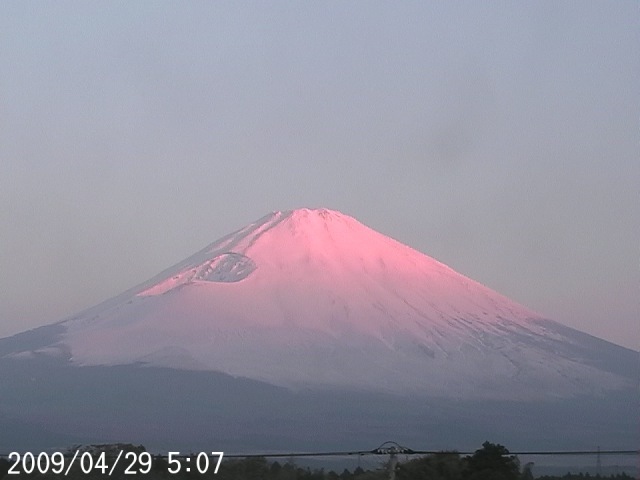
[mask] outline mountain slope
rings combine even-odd
[[[350,217],[332,210],[302,210],[275,212],[223,238],[147,282],[59,324],[60,333],[39,348],[13,349],[9,357],[59,356],[78,366],[134,364],[219,372],[292,388],[341,388],[473,398],[538,398],[592,394],[633,387],[637,354],[546,319],[427,256],[374,231]]]

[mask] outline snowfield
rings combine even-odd
[[[589,336],[552,322],[425,255],[367,227],[347,215],[327,209],[274,212],[221,239],[145,283],[60,324],[66,331],[56,343],[39,350],[42,355],[66,352],[74,365],[115,365],[141,363],[146,365],[221,372],[290,388],[343,388],[462,397],[495,398],[566,396],[597,393],[629,386],[629,378],[615,369],[603,368],[597,351],[580,344]],[[595,341],[601,349],[611,348],[605,341]]]
[[[217,448],[237,452],[352,449],[375,446],[388,439],[433,450],[474,448],[488,438],[523,449],[632,448],[637,442],[637,429],[628,418],[638,418],[638,352],[606,342],[542,317],[427,256],[378,233],[347,216],[332,210],[300,210],[272,213],[214,243],[148,281],[64,321],[0,339],[0,431],[12,433],[0,438],[0,451],[57,449],[76,444],[130,442],[158,451]]]

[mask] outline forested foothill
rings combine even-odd
[[[593,475],[586,473],[567,473],[561,476],[535,476],[532,462],[521,466],[518,456],[511,454],[503,445],[486,442],[474,454],[463,456],[456,452],[442,452],[402,461],[393,462],[395,471],[391,472],[389,463],[381,463],[377,468],[365,470],[359,466],[353,470],[345,469],[338,471],[298,466],[292,458],[283,462],[276,460],[271,461],[264,457],[236,458],[227,458],[222,461],[218,472],[214,473],[215,460],[204,474],[193,468],[187,470],[186,465],[196,465],[195,455],[189,462],[183,461],[180,472],[173,474],[169,473],[170,465],[166,456],[149,455],[153,459],[149,473],[126,474],[124,466],[109,473],[95,469],[90,472],[83,472],[78,464],[65,473],[40,472],[36,469],[30,474],[22,472],[16,475],[10,471],[15,461],[0,457],[0,479],[55,479],[86,480],[112,478],[118,480],[137,478],[185,480],[380,480],[392,478],[396,480],[533,480],[589,480],[593,479],[630,480],[634,478],[625,473],[607,476]],[[140,453],[146,451],[144,447],[127,444],[75,447],[67,453],[71,454],[80,448],[83,452],[90,451],[96,460],[102,454],[112,461],[118,451]]]

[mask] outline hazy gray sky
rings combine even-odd
[[[638,1],[594,2],[239,2],[3,2],[0,12],[0,337],[58,320],[140,283],[218,238],[274,210],[322,206],[342,211],[555,320],[634,349],[640,348],[640,10]]]

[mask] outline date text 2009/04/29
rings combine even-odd
[[[136,452],[120,450],[117,455],[107,455],[105,451],[98,454],[86,451],[76,450],[73,455],[59,452],[41,452],[37,454],[30,452],[11,452],[8,457],[10,464],[8,474],[18,475],[22,473],[29,474],[36,473],[45,474],[50,473],[67,476],[74,466],[84,474],[97,473],[111,476],[119,465],[126,475],[148,474],[154,466],[154,462],[162,457],[164,467],[169,474],[176,474],[182,472],[196,472],[202,474],[208,473],[213,466],[213,473],[217,475],[224,453],[222,452],[204,452],[186,455],[179,452],[168,452],[168,456],[156,457],[147,452]]]

